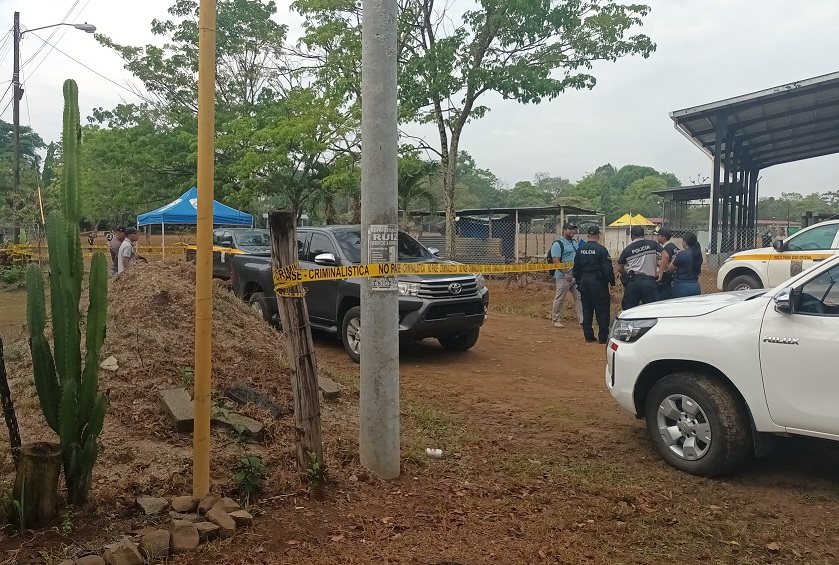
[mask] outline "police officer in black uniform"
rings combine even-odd
[[[586,230],[587,238],[586,244],[577,251],[572,272],[577,283],[581,295],[583,311],[583,321],[582,325],[585,339],[588,343],[596,341],[592,323],[595,312],[598,326],[598,341],[603,344],[607,343],[610,323],[610,294],[608,286],[615,286],[615,278],[611,258],[607,249],[599,243],[600,230],[599,226],[591,226]]]
[[[633,242],[625,248],[618,259],[618,270],[621,274],[621,280],[625,287],[622,305],[623,310],[627,310],[640,304],[645,304],[657,301],[660,297],[657,283],[660,273],[658,263],[659,255],[665,250],[658,242],[646,239],[643,226],[633,226],[630,231]]]
[[[657,242],[663,246],[664,251],[661,253],[659,263],[659,279],[658,283],[659,289],[659,300],[666,300],[672,298],[672,272],[667,269],[672,262],[679,250],[678,248],[671,240],[673,233],[671,229],[667,227],[660,227],[654,232]]]

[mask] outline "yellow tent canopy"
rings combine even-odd
[[[609,227],[626,227],[638,225],[643,226],[654,226],[655,224],[651,222],[646,218],[639,214],[633,216],[627,213],[609,225]]]

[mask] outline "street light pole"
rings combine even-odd
[[[17,210],[17,204],[15,200],[19,194],[20,172],[20,152],[19,129],[20,112],[19,103],[22,96],[23,92],[20,86],[20,13],[15,11],[14,16],[13,33],[14,37],[13,58],[13,138],[13,178],[11,200],[10,204],[13,211]],[[12,218],[15,223],[13,242],[16,244],[20,243],[20,228],[16,218]]]
[[[27,30],[23,33],[20,28],[20,12],[14,12],[13,35],[13,76],[12,80],[13,92],[13,181],[10,202],[13,212],[18,208],[15,199],[19,198],[20,172],[20,104],[24,91],[20,84],[20,43],[24,33],[65,25],[71,26],[77,29],[91,34],[96,31],[96,27],[86,22],[81,24],[60,23]],[[20,243],[20,228],[15,217],[14,238],[14,243]]]

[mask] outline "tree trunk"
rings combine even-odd
[[[13,500],[20,504],[23,523],[19,523],[20,517],[17,510],[13,510],[13,516],[19,527],[29,529],[40,529],[53,521],[57,514],[58,484],[62,462],[60,445],[41,442],[22,446],[21,451],[21,460],[18,466],[13,495]]]
[[[277,292],[277,297],[291,374],[294,408],[294,419],[296,434],[296,452],[298,471],[305,474],[312,462],[309,453],[314,452],[320,465],[324,466],[321,432],[321,422],[316,361],[308,313],[302,285],[298,284],[293,287],[281,289]],[[269,212],[269,222],[272,251],[272,265],[275,270],[297,266],[298,255],[295,218],[293,211]]]
[[[21,443],[19,428],[9,386],[5,363],[2,338],[0,338],[0,401],[2,405],[3,414],[9,433],[11,453],[15,464],[19,463]]]

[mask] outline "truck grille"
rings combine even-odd
[[[438,304],[430,307],[426,316],[426,320],[430,321],[437,320],[441,320],[456,315],[465,316],[480,315],[484,313],[484,307],[482,302],[477,300],[468,302],[452,304]]]
[[[474,277],[450,279],[449,278],[443,279],[422,281],[420,285],[418,296],[422,298],[453,298],[471,296],[477,293],[477,284]],[[460,286],[460,292],[452,292],[457,288],[456,284]]]

